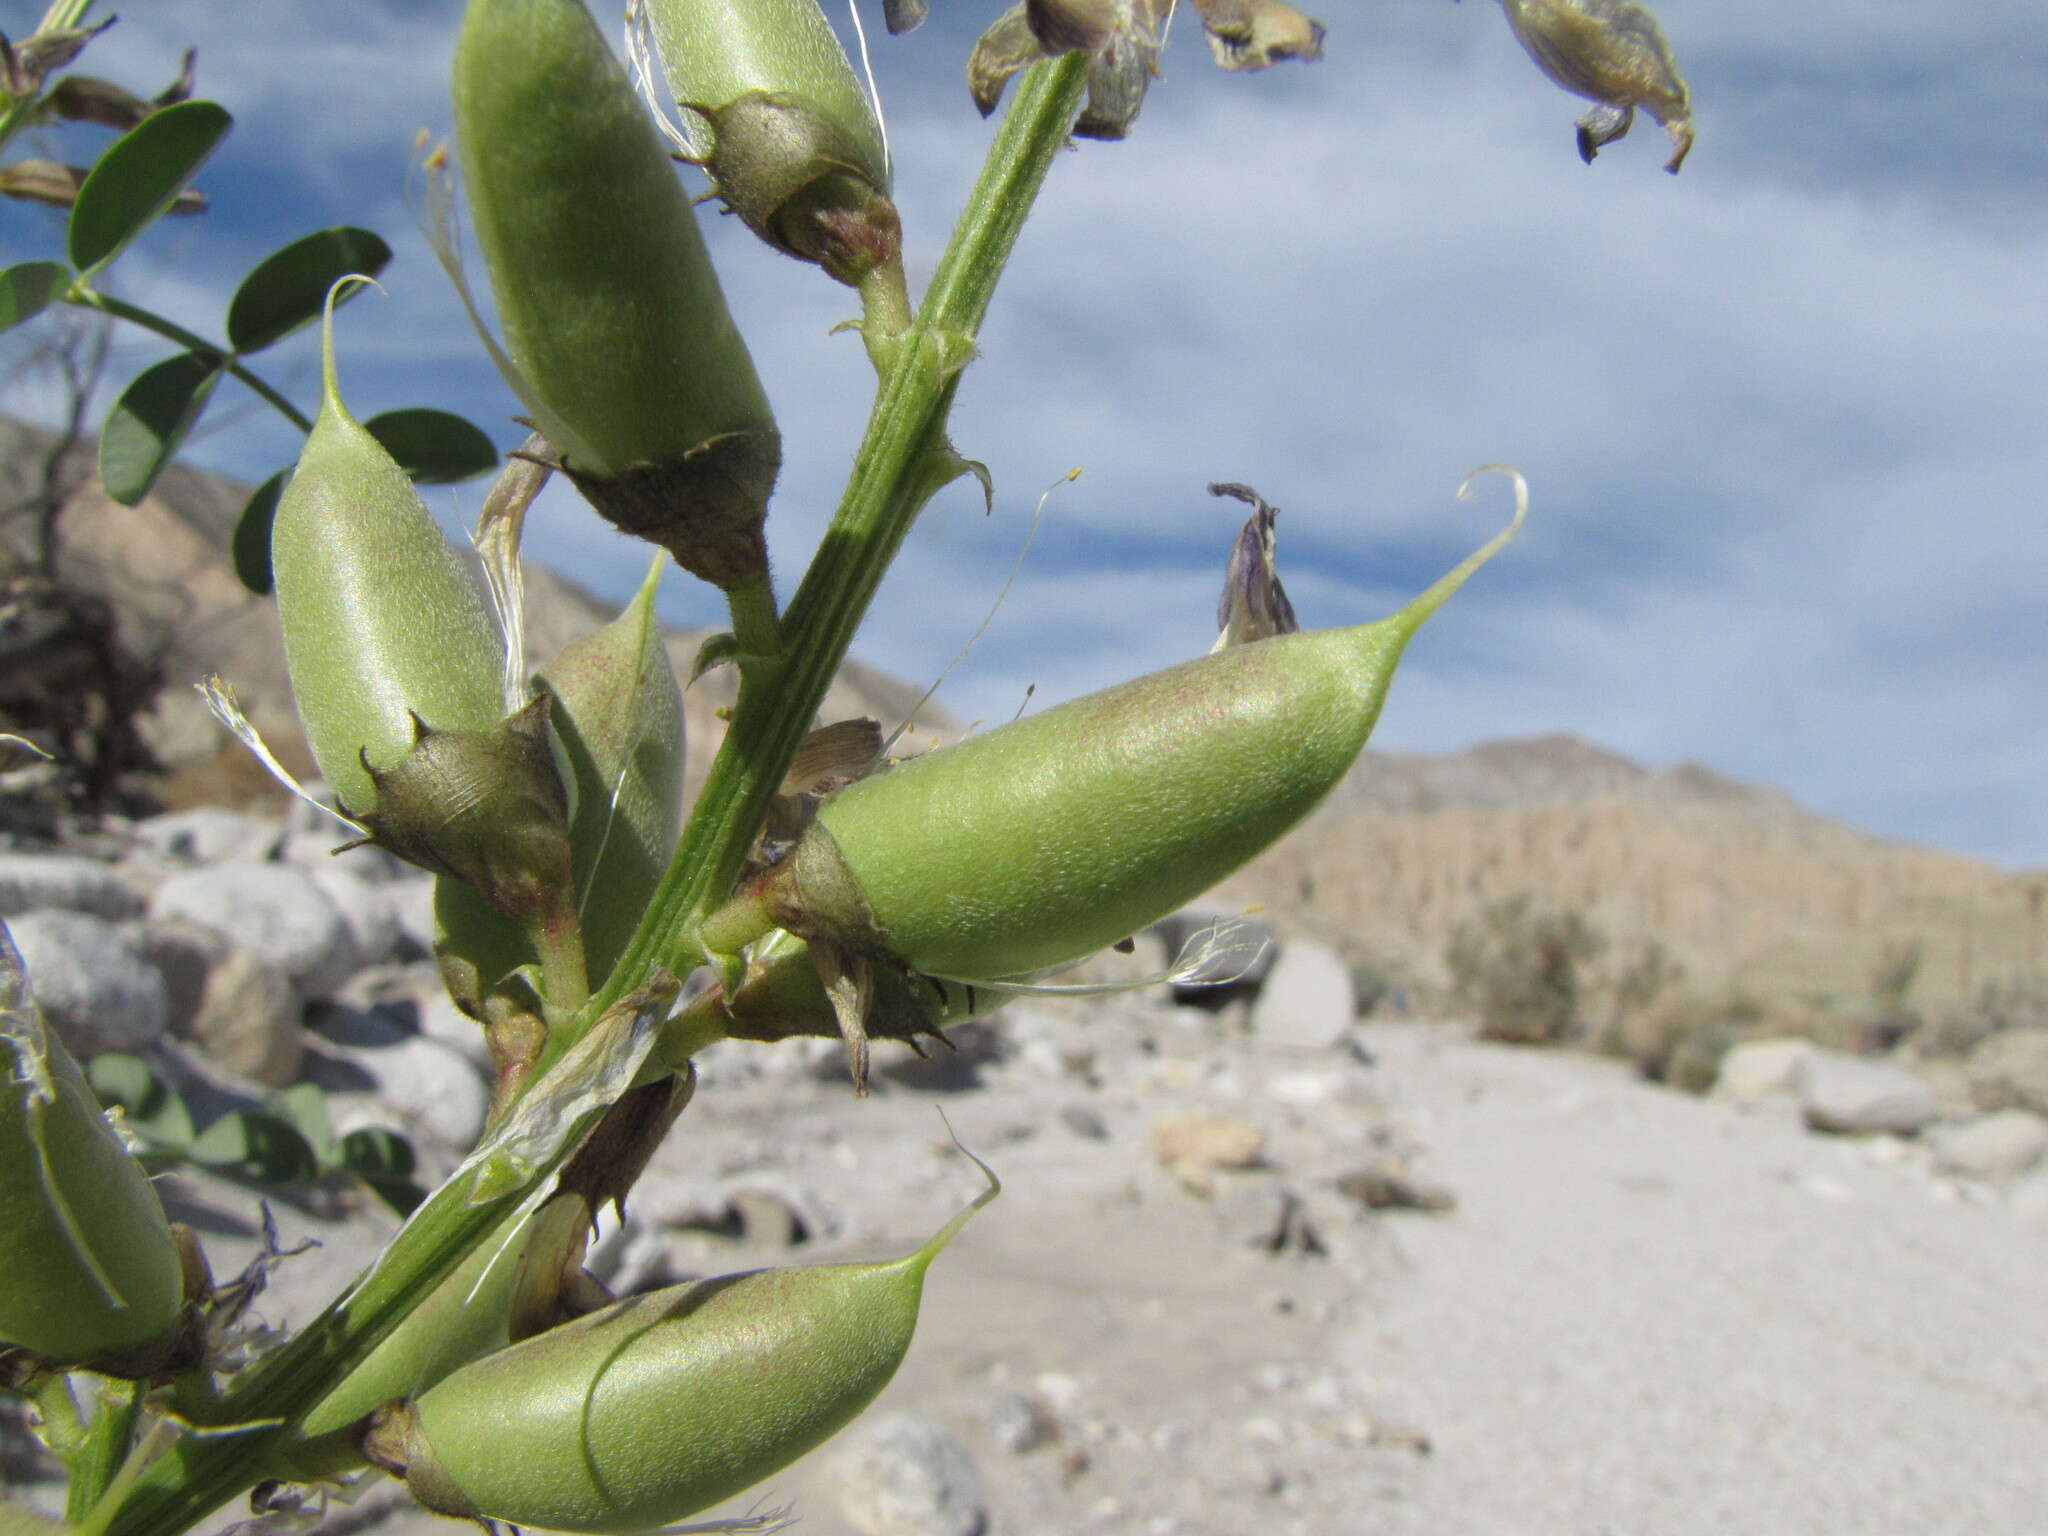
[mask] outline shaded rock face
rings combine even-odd
[[[915,1413],[900,1411],[875,1416],[852,1430],[836,1463],[840,1479],[839,1510],[852,1529],[866,1536],[982,1536],[989,1522],[980,1480],[969,1448],[954,1432]]]
[[[307,1000],[327,996],[342,985],[362,963],[353,933],[341,910],[308,872],[291,866],[234,861],[185,871],[165,881],[151,902],[150,915],[158,920],[175,919],[211,928],[275,966]]]
[[[82,1059],[110,1051],[139,1052],[155,1042],[164,1032],[169,1010],[163,980],[144,952],[117,926],[84,913],[45,909],[16,916],[8,924],[45,1017],[74,1055]]]
[[[1310,934],[1408,984],[1441,985],[1443,945],[1458,925],[1519,894],[1583,916],[1603,933],[1617,958],[1650,938],[1660,941],[1697,981],[1731,983],[1756,996],[1862,996],[1886,947],[1914,943],[1925,953],[1912,998],[1917,1005],[1972,996],[1981,981],[2028,970],[2043,882],[2039,874],[2012,874],[1978,860],[1883,841],[1803,808],[1780,791],[1727,778],[1694,764],[1655,771],[1567,735],[1490,742],[1447,756],[1367,752],[1312,819],[1217,892],[1218,897],[1261,903],[1281,928]]]
[[[1980,1043],[1967,1058],[1966,1073],[1973,1100],[1979,1108],[1990,1111],[2017,1107],[2048,1116],[2048,1028],[2018,1028],[2002,1030]]]
[[[286,974],[272,963],[236,944],[216,928],[175,918],[145,924],[142,937],[147,954],[165,981],[169,1033],[191,1043],[213,1061],[230,1072],[272,1088],[286,1085],[296,1079],[304,1053],[299,1018],[302,1004]]]
[[[1800,1067],[1799,1086],[1803,1115],[1810,1128],[1831,1133],[1913,1135],[1933,1124],[1940,1116],[1940,1104],[1934,1089],[1910,1070],[1817,1047],[1806,1055]]]

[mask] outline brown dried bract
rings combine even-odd
[[[1533,61],[1560,87],[1599,104],[1578,120],[1578,149],[1583,160],[1590,164],[1600,148],[1626,135],[1638,107],[1656,119],[1672,140],[1673,152],[1664,169],[1676,175],[1693,144],[1688,87],[1676,65],[1669,44],[1651,10],[1633,0],[1502,0],[1502,7],[1517,38]]]
[[[970,92],[983,116],[993,111],[1009,78],[1031,64],[1070,53],[1089,54],[1087,103],[1074,128],[1076,136],[1109,139],[1124,138],[1134,123],[1157,68],[1157,57],[1172,8],[1171,0],[1021,0],[984,33],[971,55],[967,70]],[[1195,0],[1218,64],[1228,70],[1254,70],[1287,59],[1319,58],[1324,28],[1281,0]]]

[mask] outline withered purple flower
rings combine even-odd
[[[1251,487],[1237,483],[1215,483],[1207,487],[1212,495],[1232,497],[1250,504],[1253,509],[1233,544],[1217,612],[1219,632],[1214,651],[1275,636],[1298,632],[1301,627],[1278,575],[1275,556],[1275,523],[1279,509],[1268,504]]]
[[[1173,0],[1021,0],[982,35],[966,69],[971,95],[984,117],[994,110],[1010,77],[1038,61],[1076,52],[1090,54],[1087,103],[1073,130],[1079,136],[1116,140],[1126,136],[1142,105],[1173,8]],[[1319,59],[1325,29],[1283,0],[1194,0],[1218,66],[1230,70],[1256,70],[1287,59]]]

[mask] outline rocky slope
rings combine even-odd
[[[1492,903],[1522,894],[1584,915],[1606,936],[1614,965],[1652,938],[1670,948],[1700,986],[1727,985],[1766,998],[1792,994],[1861,998],[1887,945],[1918,944],[1924,956],[1913,997],[1922,1004],[1972,995],[1981,984],[2040,969],[2045,960],[2042,873],[2011,873],[1979,860],[1883,840],[1807,810],[1777,790],[1728,779],[1696,764],[1655,771],[1570,736],[1492,742],[1444,758],[1369,752],[1314,820],[1228,884],[1231,898],[1261,902],[1285,924],[1316,932],[1397,979],[1427,984],[1442,978],[1441,956],[1448,934]]]

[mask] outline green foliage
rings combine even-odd
[[[1476,1012],[1482,1037],[1517,1044],[1560,1044],[1581,1033],[1582,967],[1604,949],[1604,938],[1577,912],[1547,909],[1525,894],[1491,904],[1478,921],[1459,924],[1446,948],[1445,959],[1457,1003]]]
[[[291,680],[314,757],[342,804],[361,816],[379,803],[370,770],[394,768],[413,749],[417,720],[436,730],[489,730],[502,714],[501,671],[495,632],[475,583],[395,459],[346,409],[335,378],[329,343],[320,414],[294,473],[278,499],[270,538],[271,564]]]
[[[157,1196],[106,1120],[77,1064],[42,1019],[5,926],[0,924],[0,1226],[8,1245],[0,1302],[0,1348],[11,1345],[64,1364],[151,1342],[171,1329],[181,1303],[181,1274],[173,1240]]]
[[[1001,1187],[984,1165],[988,1189],[920,1249],[896,1261],[764,1270],[698,1281],[626,1300],[511,1347],[454,1373],[417,1399],[380,1417],[368,1437],[372,1456],[406,1481],[418,1500],[444,1514],[570,1531],[639,1531],[670,1524],[745,1489],[794,1461],[852,1420],[886,1386],[910,1347],[930,1263]]]
[[[101,157],[77,194],[66,231],[67,257],[81,278],[92,278],[169,208],[198,172],[232,127],[232,117],[216,103],[187,100],[152,114],[114,143]]]
[[[33,318],[61,298],[70,281],[70,273],[63,263],[45,260],[22,263],[0,271],[0,333]]]
[[[405,1138],[383,1128],[362,1128],[337,1138],[331,1132],[324,1094],[311,1084],[297,1084],[275,1093],[261,1109],[232,1110],[200,1126],[187,1102],[141,1058],[123,1053],[102,1053],[89,1063],[88,1078],[102,1101],[123,1111],[124,1123],[141,1144],[141,1157],[154,1166],[188,1163],[268,1191],[293,1192],[339,1179],[361,1181],[400,1215],[408,1214],[425,1193],[414,1180],[418,1162]]]
[[[23,261],[0,274],[0,333],[62,303],[115,316],[174,342],[184,350],[146,367],[119,390],[102,426],[98,476],[111,499],[130,506],[144,498],[202,418],[222,377],[234,377],[303,431],[312,424],[290,401],[248,369],[242,359],[272,346],[314,320],[334,280],[349,274],[374,276],[390,261],[390,247],[372,231],[342,225],[300,237],[263,259],[239,282],[225,314],[226,345],[216,344],[152,312],[111,297],[94,287],[125,249],[165,214],[201,211],[206,202],[190,185],[233,127],[230,115],[214,102],[187,100],[189,72],[153,104],[104,82],[69,76],[44,90],[44,73],[65,65],[101,30],[55,27],[49,17],[85,11],[85,0],[59,0],[40,32],[9,57],[18,81],[33,88],[9,101],[0,117],[0,144],[44,114],[126,125],[89,171],[76,171],[65,238],[67,261]],[[390,440],[397,458],[422,482],[445,484],[494,469],[498,457],[486,433],[451,413],[419,407],[372,418],[371,429]],[[246,505],[234,542],[235,569],[253,592],[269,592],[268,526],[284,476],[267,479]]]
[[[1363,750],[1410,637],[1520,525],[1516,523],[1395,615],[1353,628],[1284,635],[1229,648],[1019,720],[855,783],[826,801],[811,832],[765,880],[707,925],[705,940],[717,950],[776,925],[859,952],[884,954],[915,971],[972,981],[1023,975],[1083,958],[1171,913],[1269,847],[1326,796]]]
[[[231,299],[225,322],[230,348],[244,356],[268,347],[318,318],[333,286],[347,275],[377,276],[391,259],[390,249],[380,237],[366,230],[342,225],[304,236],[268,256],[247,274]],[[351,287],[336,295],[337,304],[354,297],[358,289]]]
[[[123,389],[104,423],[99,445],[98,475],[111,500],[131,507],[146,496],[202,414],[222,373],[223,359],[203,353],[189,352],[175,355],[143,370]]]

